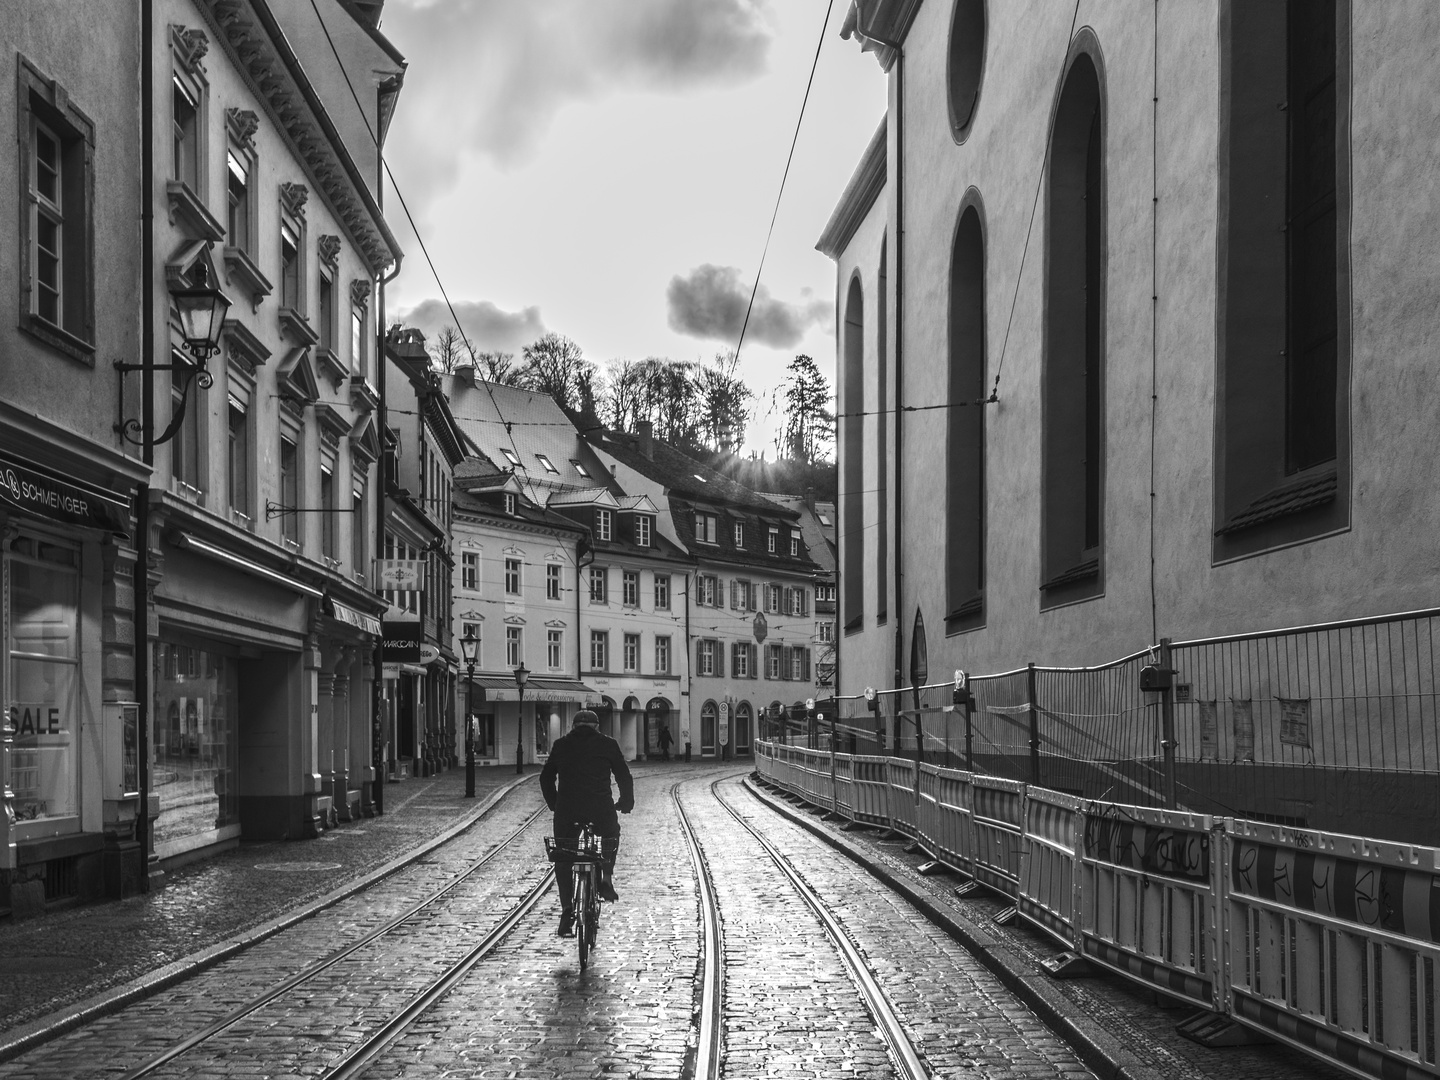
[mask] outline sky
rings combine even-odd
[[[813,248],[885,111],[886,77],[873,57],[838,35],[848,0],[835,0],[821,39],[828,0],[388,0],[380,28],[410,63],[386,145],[386,159],[467,335],[479,350],[515,352],[550,330],[571,338],[596,362],[653,357],[706,361],[735,348],[761,256],[817,43],[821,53],[741,353],[740,375],[758,395],[745,449],[772,452],[781,417],[771,400],[795,354],[810,354],[833,383],[835,364],[834,263]],[[453,321],[397,200],[387,191],[387,215],[406,253],[402,274],[386,291],[390,315],[433,335]]]

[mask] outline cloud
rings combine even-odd
[[[411,60],[387,156],[412,158],[406,173],[441,191],[455,179],[465,152],[477,152],[508,168],[531,158],[554,116],[567,102],[596,99],[622,88],[670,92],[708,85],[733,85],[763,72],[771,39],[765,0],[393,0],[387,8],[384,32]]]
[[[808,329],[814,324],[829,325],[833,308],[828,301],[807,298],[814,295],[808,289],[801,292],[807,299],[800,303],[788,303],[772,298],[763,285],[758,288],[747,326],[745,316],[751,290],[738,268],[703,264],[684,276],[673,276],[667,288],[668,324],[676,332],[696,337],[736,343],[743,324],[747,340],[780,348],[789,348],[799,343]]]
[[[519,353],[523,346],[532,343],[547,332],[537,306],[527,307],[517,312],[505,312],[491,301],[457,301],[454,306],[461,330],[472,342],[477,351],[493,351]],[[444,300],[425,299],[414,307],[396,314],[394,320],[419,329],[431,340],[442,331],[455,323]]]

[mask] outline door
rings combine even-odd
[[[749,756],[752,752],[752,727],[751,710],[748,703],[741,703],[736,709],[734,721],[734,743],[736,756]]]
[[[708,702],[702,707],[701,722],[701,757],[715,757],[717,748],[716,744],[717,730],[717,708],[714,702]]]

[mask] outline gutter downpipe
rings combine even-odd
[[[892,43],[897,52],[896,69],[896,150],[895,171],[896,239],[894,343],[895,396],[894,452],[891,456],[894,463],[894,543],[891,556],[894,562],[894,609],[895,614],[894,685],[898,689],[901,685],[903,642],[902,594],[903,578],[903,484],[902,480],[903,358],[904,231],[904,49],[899,43]],[[895,749],[899,748],[899,727],[897,718]]]
[[[389,275],[377,274],[377,298],[376,367],[380,449],[375,496],[376,513],[374,562],[384,556],[387,475],[385,446],[388,428],[386,403],[385,286],[399,275],[404,256],[397,249],[393,269]],[[373,657],[372,714],[372,767],[375,773],[371,789],[371,802],[376,816],[384,815],[385,751],[388,742],[384,728],[384,625],[382,616],[382,633],[376,643]],[[376,202],[383,215],[385,170],[382,145],[376,140]],[[378,119],[386,89],[383,84],[376,90],[376,110]],[[378,596],[382,593],[372,576],[372,587]]]
[[[153,0],[141,0],[140,46],[141,50],[141,194],[142,298],[141,302],[142,460],[147,468],[147,477],[136,486],[136,560],[132,578],[134,686],[138,712],[137,747],[139,793],[134,836],[139,846],[139,892],[150,892],[150,842],[149,831],[150,763],[149,606],[149,471],[153,466],[154,376],[151,364],[154,350],[154,297],[153,178],[154,165],[153,76]]]

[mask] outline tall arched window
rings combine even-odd
[[[984,622],[983,592],[985,581],[985,409],[974,404],[984,397],[986,361],[984,267],[984,243],[980,216],[974,204],[963,210],[955,236],[950,275],[949,399],[952,404],[947,416],[946,589],[946,632],[970,629]]]
[[[1071,65],[1062,90],[1052,130],[1047,208],[1047,263],[1042,404],[1042,604],[1048,606],[1100,594],[1103,590],[1104,400],[1104,344],[1106,215],[1103,161],[1104,116],[1099,74],[1089,54],[1079,51]]]
[[[851,279],[844,311],[842,390],[842,419],[840,428],[842,477],[841,485],[842,617],[845,630],[858,629],[863,623],[863,603],[865,531],[863,520],[864,406],[863,361],[864,314],[861,284],[858,275]]]
[[[888,530],[889,526],[888,487],[887,336],[887,260],[888,238],[882,239],[878,281],[878,294],[876,306],[877,336],[876,416],[875,441],[877,505],[878,511],[876,530],[876,622],[883,623],[888,615]]]

